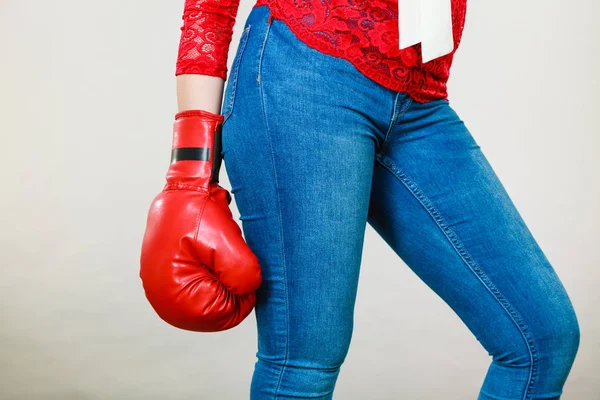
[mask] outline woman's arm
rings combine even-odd
[[[177,98],[179,112],[191,109],[198,109],[219,114],[224,90],[224,85],[227,75],[227,59],[240,0],[185,0],[182,20],[181,35],[176,66]]]
[[[177,92],[178,110],[179,112],[192,109],[208,111],[219,115],[222,100],[225,81],[221,77],[207,75],[195,74],[183,74],[177,76]]]

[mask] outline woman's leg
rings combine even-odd
[[[384,145],[377,150],[368,221],[414,272],[452,308],[493,358],[478,399],[526,400],[531,399],[559,399],[579,346],[579,326],[572,304],[557,274],[534,238],[481,150],[462,121],[446,100],[438,100],[424,104],[414,102],[394,120]]]
[[[269,11],[265,5],[251,10],[234,60],[224,99],[223,152],[225,165],[242,223],[245,239],[260,261],[264,280],[257,293],[255,313],[258,331],[258,353],[250,390],[251,400],[282,399],[331,399],[340,368],[348,351],[353,329],[353,316],[373,172],[376,137],[369,128],[368,113],[381,107],[377,99],[369,99],[363,93],[377,87],[344,60],[328,56],[306,46],[279,20],[268,21]]]

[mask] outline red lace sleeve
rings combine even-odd
[[[227,71],[227,59],[240,0],[185,0],[183,16],[183,23],[177,58],[175,75],[186,74],[199,74],[216,76],[226,79]]]

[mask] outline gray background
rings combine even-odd
[[[145,299],[138,276],[140,246],[149,204],[162,187],[169,160],[173,118],[176,108],[174,70],[184,1],[0,1],[0,112],[2,180],[0,314],[0,399],[147,399],[247,399],[256,343],[254,312],[235,329],[213,335],[177,330],[159,320]],[[481,2],[470,0],[462,43],[455,57],[449,87],[450,101],[479,143],[571,295],[580,320],[582,336],[578,356],[565,387],[564,399],[600,399],[599,362],[599,179],[599,29],[600,4],[597,0],[563,1],[550,0]],[[357,305],[353,342],[336,387],[336,399],[475,399],[491,358],[448,306],[425,286],[368,226]],[[230,66],[243,24],[254,2],[241,2],[229,59]],[[225,168],[220,181],[230,189]],[[238,208],[232,203],[237,222]]]

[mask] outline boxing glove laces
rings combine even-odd
[[[147,217],[146,227],[142,242],[139,273],[146,298],[161,319],[180,329],[202,332],[223,331],[234,327],[250,314],[256,302],[255,293],[262,281],[261,268],[258,260],[243,238],[239,225],[234,221],[229,205],[232,199],[230,193],[220,185],[218,177],[222,159],[221,148],[221,128],[224,116],[201,110],[185,110],[176,114],[173,129],[171,160],[163,189],[152,201]]]

